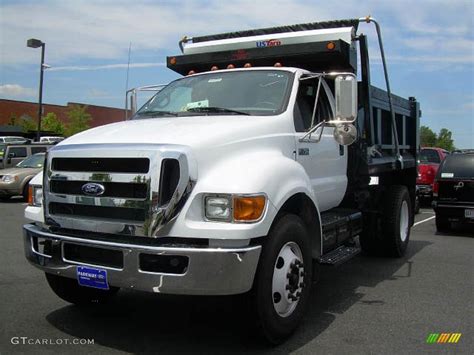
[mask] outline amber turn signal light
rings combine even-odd
[[[249,222],[256,221],[260,219],[264,211],[266,199],[265,196],[260,195],[258,196],[248,196],[234,197],[233,208],[233,217],[234,221]]]

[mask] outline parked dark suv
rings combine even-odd
[[[436,214],[436,224],[437,230],[441,232],[449,230],[452,222],[470,223],[474,232],[474,153],[462,153],[447,156],[440,166],[437,173],[433,188],[433,207]]]

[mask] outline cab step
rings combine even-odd
[[[361,252],[361,248],[356,246],[345,246],[343,245],[324,255],[320,257],[319,262],[321,264],[336,266],[341,264],[349,260]]]

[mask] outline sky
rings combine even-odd
[[[28,38],[37,38],[46,43],[46,63],[52,67],[45,71],[43,102],[63,105],[69,102],[76,102],[122,108],[125,103],[128,54],[131,43],[131,52],[128,88],[146,85],[166,83],[177,78],[177,74],[166,68],[165,59],[167,55],[179,54],[178,42],[184,35],[193,36],[289,24],[349,18],[358,18],[371,14],[381,25],[392,91],[403,97],[415,96],[420,103],[422,111],[421,123],[437,132],[444,127],[452,131],[457,148],[474,148],[474,0],[394,0],[390,1],[354,0],[337,1],[301,0],[284,1],[280,0],[182,0],[178,1],[142,0],[88,0],[0,0],[0,98],[37,102],[38,96],[40,50],[25,47]],[[374,85],[385,88],[379,51],[373,24],[360,24],[359,33],[368,34],[371,59],[371,77]]]

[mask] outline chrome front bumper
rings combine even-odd
[[[79,238],[50,233],[33,224],[28,224],[23,227],[24,243],[26,257],[30,263],[46,272],[70,278],[76,278],[76,271],[77,265],[88,265],[107,270],[108,284],[112,286],[166,294],[213,295],[226,295],[244,293],[251,289],[261,250],[261,246],[257,245],[242,248],[176,247],[159,247],[127,244]],[[64,254],[64,244],[70,244],[123,252],[123,267],[113,267],[67,260]],[[189,262],[185,272],[178,274],[153,272],[140,270],[139,258],[141,254],[152,254],[158,256],[178,256],[187,257]],[[38,241],[50,241],[51,249],[47,252],[39,250]]]

